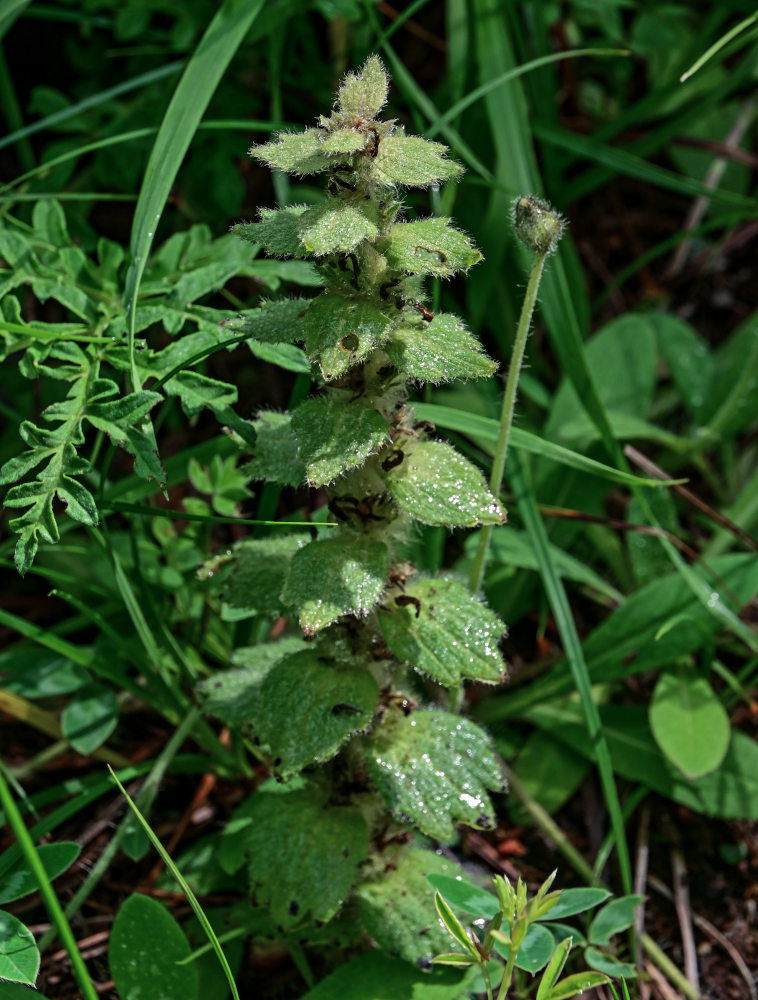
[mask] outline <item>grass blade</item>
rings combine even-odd
[[[703,55],[684,73],[680,77],[680,82],[683,83],[695,73],[721,49],[729,43],[734,38],[749,27],[758,20],[758,11],[752,15],[746,18],[724,34],[719,40],[709,47]]]
[[[111,775],[134,814],[166,866],[180,885],[200,924],[212,945],[221,965],[230,988],[234,1000],[240,1000],[236,985],[225,955],[216,935],[196,897],[172,860],[117,777],[113,769],[109,768]]]
[[[160,127],[146,170],[134,216],[130,244],[131,260],[126,280],[125,299],[127,330],[133,387],[137,390],[140,386],[134,355],[135,317],[138,292],[156,229],[180,165],[210,100],[224,72],[263,5],[263,0],[224,0],[200,41],[177,86]]]

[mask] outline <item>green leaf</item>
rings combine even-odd
[[[64,694],[69,694],[81,688],[90,681],[90,675],[84,667],[58,652],[42,648],[36,644],[16,643],[0,654],[0,677],[3,689],[30,699],[37,698],[54,698]]]
[[[468,332],[460,319],[452,315],[436,314],[430,323],[421,319],[395,328],[384,348],[393,365],[412,379],[437,383],[459,379],[490,377],[497,369],[497,365],[487,357],[476,338]]]
[[[560,942],[556,948],[541,979],[536,997],[536,1000],[547,1000],[550,995],[551,991],[562,972],[572,946],[572,942],[569,937]]]
[[[309,128],[302,132],[280,132],[274,141],[250,148],[250,155],[265,162],[269,166],[300,175],[316,173],[328,169],[331,164],[330,158],[321,149],[322,133],[317,129]]]
[[[379,611],[379,620],[384,639],[394,655],[447,687],[458,686],[465,678],[496,684],[507,669],[498,648],[498,642],[506,628],[495,614],[458,582],[447,579],[426,579],[406,586],[403,594],[398,596],[391,611]]]
[[[677,317],[661,313],[653,315],[659,351],[684,402],[692,415],[697,419],[703,415],[709,402],[708,391],[714,370],[714,360],[709,351],[706,341],[687,323]]]
[[[586,758],[567,747],[546,730],[536,729],[528,735],[515,760],[510,762],[511,768],[530,796],[551,815],[555,815],[560,807],[576,792],[586,776],[590,766]],[[533,825],[535,821],[525,806],[511,795],[507,805],[508,814],[517,824]],[[504,756],[508,760],[509,754],[499,747]]]
[[[247,345],[254,357],[266,362],[277,365],[285,370],[310,375],[311,373],[311,366],[305,353],[302,349],[292,344],[262,344],[253,340],[247,340]]]
[[[309,535],[301,534],[277,534],[269,538],[246,540],[234,547],[234,568],[223,584],[222,599],[233,608],[261,614],[279,615],[284,607],[280,596],[288,574],[291,560],[295,553],[310,541]]]
[[[26,858],[19,858],[7,868],[2,868],[2,857],[0,857],[0,904],[4,904],[21,898],[39,890],[39,883],[37,878],[29,868]],[[35,848],[37,855],[49,880],[53,880],[71,866],[81,852],[81,845],[72,842],[61,841],[50,844],[42,844]]]
[[[340,111],[345,115],[363,119],[373,119],[386,102],[389,83],[387,75],[378,56],[371,55],[358,74],[348,73],[338,91],[337,100]]]
[[[722,762],[729,747],[731,732],[729,716],[707,679],[685,671],[663,671],[656,685],[649,707],[650,727],[659,747],[670,761],[688,778],[699,778],[716,770]]]
[[[442,277],[449,276],[460,270],[467,270],[481,259],[481,255],[465,234],[451,227],[449,218],[434,217],[415,222],[403,222],[392,225],[387,236],[377,242],[377,249],[385,255],[390,267],[415,274],[432,274]]]
[[[332,481],[344,471],[361,466],[369,456],[379,451],[388,438],[390,429],[386,420],[366,401],[361,399],[350,402],[348,393],[333,392],[308,399],[292,413],[292,426],[298,445],[300,455],[305,457],[307,482],[311,486],[320,486]]]
[[[310,358],[318,361],[324,379],[328,381],[341,376],[351,367],[366,358],[382,340],[390,327],[390,320],[372,303],[347,299],[341,296],[324,293],[314,300],[305,317],[306,349]]]
[[[428,881],[435,889],[439,890],[452,905],[476,916],[492,919],[500,908],[498,898],[492,893],[461,878],[455,878],[448,875],[434,873],[428,876]]]
[[[244,470],[251,478],[295,486],[303,485],[305,478],[305,467],[298,450],[297,442],[292,429],[290,414],[285,413],[263,412],[252,422],[256,437],[252,459],[245,465]]]
[[[383,138],[379,143],[377,154],[372,163],[372,179],[380,185],[397,184],[408,186],[426,187],[462,175],[463,169],[459,164],[446,158],[447,146],[424,139],[418,136],[406,136],[400,132]]]
[[[536,919],[552,921],[581,913],[598,905],[610,897],[611,893],[604,889],[589,887],[581,887],[561,890],[559,899],[548,912]]]
[[[339,251],[348,253],[365,240],[373,240],[378,234],[375,205],[372,201],[358,200],[353,201],[332,199],[321,204],[314,206],[301,215],[299,221],[299,233],[302,244],[308,252],[318,256]]]
[[[413,1000],[458,1000],[469,992],[466,986],[467,979],[452,969],[422,970],[399,958],[395,958],[383,951],[370,951],[342,965],[323,979],[303,996],[302,1000],[358,1000]]]
[[[490,829],[494,824],[494,815],[487,789],[502,790],[503,783],[498,762],[490,748],[488,735],[470,721],[448,713],[436,711],[417,711],[408,716],[398,712],[387,715],[381,726],[377,727],[367,743],[366,766],[371,777],[394,816],[400,821],[415,824],[424,834],[447,842],[454,836],[454,823],[460,822],[479,829]]]
[[[284,658],[268,669],[257,685],[251,685],[245,693],[247,712],[243,721],[250,724],[257,740],[270,751],[274,773],[286,781],[311,763],[331,760],[350,734],[367,727],[373,718],[378,692],[376,681],[364,667],[359,668],[328,661],[315,650],[309,649]]]
[[[300,219],[307,209],[307,205],[296,205],[278,209],[261,209],[258,223],[239,223],[231,228],[231,232],[244,240],[264,247],[269,254],[278,257],[293,257],[300,258],[309,256],[300,239],[299,226]]]
[[[528,929],[525,937],[518,949],[515,966],[533,975],[547,964],[556,946],[554,939],[547,928],[537,923],[533,923]],[[510,954],[510,947],[502,942],[496,942],[495,950],[505,958]]]
[[[610,978],[603,973],[586,971],[573,974],[558,982],[547,995],[547,1000],[570,1000],[573,996],[582,995],[586,991],[608,983]]]
[[[40,954],[32,934],[19,919],[7,912],[0,911],[0,981],[5,980],[13,982],[34,985],[40,965]]]
[[[620,962],[611,956],[607,955],[595,948],[590,946],[585,949],[584,958],[587,964],[612,978],[635,978],[637,974],[636,967],[629,963],[624,963]]]
[[[302,342],[306,339],[303,318],[311,300],[300,298],[291,298],[264,302],[256,309],[225,320],[223,323],[224,329],[233,333],[246,333],[257,342],[268,343],[285,343]]]
[[[251,823],[247,847],[250,859],[250,876],[254,899],[258,904],[267,906],[275,923],[285,930],[310,920],[328,921],[337,913],[358,877],[359,867],[365,860],[369,847],[366,823],[359,809],[351,806],[328,806],[328,792],[312,786],[290,792],[268,784],[257,791],[251,813]]]
[[[427,965],[434,955],[450,950],[450,938],[448,932],[440,923],[426,879],[433,874],[456,875],[460,870],[456,864],[429,850],[414,848],[390,848],[377,857],[377,871],[356,889],[359,915],[368,932],[385,951],[398,955],[406,961],[423,966]]]
[[[204,710],[209,714],[213,714],[230,724],[240,723],[249,719],[259,700],[259,688],[267,673],[277,664],[294,653],[303,651],[306,647],[302,639],[298,637],[288,637],[277,641],[238,649],[231,656],[238,669],[220,671],[197,685],[197,691],[203,699]]]
[[[107,740],[117,725],[119,709],[116,693],[112,688],[101,685],[93,685],[79,691],[63,711],[61,719],[62,733],[77,752],[85,756],[90,754]]]
[[[384,542],[364,537],[356,537],[347,542],[344,536],[314,541],[294,554],[284,592],[285,599],[298,607],[300,624],[306,634],[311,634],[324,628],[346,614],[365,616],[378,602],[384,590],[388,573],[388,550]]]
[[[501,524],[506,518],[505,510],[488,489],[481,472],[451,446],[443,442],[419,441],[403,444],[404,461],[385,473],[385,481],[394,501],[409,515],[425,524],[458,527],[471,527],[481,524]]]
[[[434,898],[438,916],[449,932],[455,939],[458,943],[468,950],[470,959],[473,955],[474,961],[478,961],[478,953],[471,939],[466,932],[465,929],[441,894],[436,892]]]
[[[321,151],[331,154],[348,154],[357,152],[365,148],[366,142],[366,137],[363,133],[350,129],[338,129],[330,132],[321,142]]]
[[[190,946],[178,923],[163,905],[150,897],[142,894],[129,896],[119,907],[111,932],[108,951],[109,969],[121,1000],[137,1000],[145,995],[146,981],[160,982],[160,995],[167,1000],[194,1000],[198,995],[198,971],[193,962],[179,964],[190,957]]]

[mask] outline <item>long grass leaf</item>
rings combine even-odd
[[[680,83],[684,82],[693,75],[720,50],[741,33],[758,20],[758,11],[740,22],[722,36],[719,40],[709,47],[703,55],[686,71],[680,77]]]
[[[130,245],[131,260],[126,280],[125,303],[132,379],[135,390],[140,386],[134,355],[135,317],[138,292],[156,229],[177,173],[199,123],[224,72],[263,5],[263,0],[224,0],[205,32],[184,71],[165,114],[147,166],[134,216]]]
[[[524,525],[531,538],[539,564],[543,583],[559,632],[580,701],[585,721],[595,752],[603,792],[615,838],[622,884],[626,893],[632,892],[631,867],[624,826],[624,820],[615,780],[609,749],[603,733],[599,712],[593,697],[588,671],[566,593],[552,560],[547,537],[524,466],[518,454],[513,453],[510,466],[510,477]]]
[[[109,768],[111,775],[134,814],[166,866],[180,885],[200,924],[212,945],[221,965],[234,999],[239,1000],[239,994],[232,973],[225,955],[216,935],[201,906],[190,887],[157,837],[117,777],[113,769]]]

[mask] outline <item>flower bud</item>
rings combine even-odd
[[[516,234],[520,240],[527,248],[542,254],[553,253],[562,235],[565,223],[561,215],[546,202],[532,195],[517,197],[513,206],[513,221]]]

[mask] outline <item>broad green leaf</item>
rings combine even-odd
[[[278,257],[304,257],[309,256],[300,239],[299,226],[300,218],[308,209],[304,204],[277,209],[262,208],[258,223],[240,223],[232,227],[232,232],[245,241],[264,247],[269,254]]]
[[[435,954],[450,951],[451,941],[448,931],[440,924],[427,879],[431,874],[453,876],[460,872],[458,865],[429,850],[414,848],[390,848],[377,858],[377,871],[359,886],[356,892],[359,914],[368,932],[384,950],[418,965],[427,965]]]
[[[305,479],[305,467],[299,455],[296,439],[292,430],[290,413],[263,412],[252,422],[256,435],[252,459],[245,465],[244,470],[251,478],[295,486],[303,485]]]
[[[310,359],[318,361],[324,379],[328,381],[341,376],[351,367],[364,359],[382,341],[390,326],[390,320],[371,302],[347,299],[341,296],[324,293],[314,300],[305,317],[306,349]]]
[[[430,971],[423,970],[399,958],[393,957],[383,951],[370,951],[340,966],[304,995],[301,1000],[368,1000],[425,1000],[457,1000],[469,994],[467,986],[469,975],[450,969],[435,968]]]
[[[447,842],[454,836],[454,824],[460,822],[479,829],[490,829],[494,824],[494,815],[487,789],[502,791],[503,782],[497,760],[491,750],[488,735],[467,719],[440,711],[417,711],[408,716],[398,713],[388,714],[382,724],[375,729],[366,745],[366,765],[371,777],[394,816],[400,821],[415,824],[424,834]]]
[[[370,455],[378,452],[388,438],[390,429],[387,422],[370,403],[362,399],[349,401],[349,393],[331,391],[333,393],[310,398],[303,403],[292,413],[292,426],[298,445],[299,452],[305,461],[307,482],[312,486],[320,486],[332,481],[344,471],[361,466]]]
[[[534,922],[529,928],[524,939],[519,948],[515,962],[516,967],[532,974],[536,973],[548,963],[556,946],[552,935],[547,928],[540,924]],[[510,950],[509,946],[500,942],[495,942],[495,950],[506,958],[509,954]]]
[[[322,151],[331,154],[348,154],[357,152],[364,149],[366,143],[366,138],[364,134],[352,129],[338,129],[329,133],[321,142],[320,147]]]
[[[536,1000],[547,1000],[553,987],[556,983],[564,967],[572,946],[571,939],[567,938],[560,942],[560,944],[556,947],[541,979],[537,993]]]
[[[389,82],[387,75],[378,56],[372,54],[357,74],[348,72],[337,94],[338,105],[342,114],[362,119],[373,119],[386,102]]]
[[[280,132],[274,141],[250,148],[250,155],[265,162],[269,166],[300,175],[315,173],[328,169],[330,165],[330,158],[320,149],[321,132],[314,128],[309,128],[302,132]]]
[[[224,330],[234,333],[247,333],[255,342],[268,343],[284,343],[303,342],[305,338],[303,319],[311,300],[300,298],[292,298],[264,302],[255,310],[245,312],[223,321]]]
[[[3,980],[34,985],[40,965],[40,954],[32,934],[18,918],[4,911],[0,911],[0,984]]]
[[[4,689],[30,699],[56,697],[74,692],[90,682],[91,678],[87,670],[80,664],[53,650],[43,648],[36,644],[16,643],[0,654],[0,685]]]
[[[463,171],[460,165],[446,157],[447,147],[441,144],[424,139],[418,136],[406,136],[401,132],[381,138],[377,153],[372,165],[372,178],[379,184],[396,184],[420,187],[425,187],[459,176]]]
[[[461,878],[445,874],[432,873],[428,877],[429,883],[442,894],[451,905],[479,917],[490,919],[499,911],[499,902],[497,897],[492,893]]]
[[[2,859],[0,855],[0,904],[4,904],[31,894],[39,889],[38,880],[29,868],[26,858],[19,858],[7,868],[2,868]],[[81,845],[73,842],[60,841],[48,844],[42,844],[36,847],[36,852],[49,880],[54,880],[74,862],[81,852]]]
[[[256,792],[247,847],[250,859],[249,870],[254,901],[267,906],[275,923],[286,930],[311,920],[328,921],[338,912],[358,877],[359,868],[368,854],[369,846],[366,823],[359,809],[351,806],[332,806],[327,804],[328,792],[313,786],[290,792],[266,785]]]
[[[710,433],[720,435],[726,440],[739,431],[752,425],[758,414],[758,313],[754,310],[718,350],[714,358],[714,375],[707,397],[704,416],[708,419],[707,428]]]
[[[61,719],[62,732],[77,752],[85,756],[91,753],[106,741],[117,725],[119,709],[116,693],[112,688],[101,685],[94,685],[79,691],[63,711]]]
[[[0,985],[0,1000],[49,1000],[48,996],[42,994],[34,987],[17,983],[3,982]]]
[[[608,945],[612,936],[633,925],[636,907],[644,901],[644,896],[638,895],[628,895],[613,900],[606,904],[594,917],[589,927],[588,936],[590,943],[594,945]]]
[[[638,975],[636,967],[630,963],[623,963],[591,946],[584,950],[584,960],[591,968],[596,969],[612,978],[634,978]]]
[[[263,344],[254,340],[247,340],[247,345],[253,355],[260,360],[276,365],[288,371],[311,375],[311,366],[304,351],[293,344],[282,343],[278,344]]]
[[[466,235],[451,227],[449,218],[434,217],[415,222],[401,222],[391,226],[388,235],[377,242],[377,249],[385,255],[390,267],[415,274],[432,274],[443,277],[451,275],[460,270],[467,270],[481,259],[481,255]]]
[[[239,649],[234,652],[232,659],[238,669],[221,671],[197,684],[197,690],[203,699],[203,707],[206,712],[217,716],[227,723],[235,724],[248,721],[259,703],[259,691],[261,683],[272,668],[286,658],[306,648],[300,637],[288,637],[277,641]]]
[[[121,1000],[141,1000],[145,995],[146,983],[159,983],[160,996],[166,1000],[194,1000],[198,995],[198,972],[193,962],[180,963],[189,958],[190,945],[175,919],[162,904],[147,895],[134,894],[121,904],[111,931],[108,952],[109,969]]]
[[[496,371],[497,365],[487,357],[478,341],[466,329],[461,320],[451,315],[436,314],[430,323],[421,319],[395,328],[383,349],[396,368],[411,378],[436,383],[458,379],[489,377]]]
[[[661,545],[658,536],[645,531],[629,531],[626,535],[626,546],[636,582],[641,587],[652,581],[666,576],[671,571],[671,562],[668,554]],[[646,525],[650,519],[648,511],[651,511],[660,528],[671,533],[671,537],[678,537],[681,531],[672,492],[657,490],[647,492],[644,499],[649,508],[645,510],[637,497],[632,497],[624,519],[631,524]]]
[[[611,896],[610,892],[604,889],[589,887],[581,887],[561,890],[559,899],[549,911],[536,919],[551,921],[581,913],[598,905],[606,900]]]
[[[601,713],[604,729],[615,771],[623,777],[639,782],[674,801],[706,815],[744,819],[758,819],[758,742],[738,730],[733,731],[728,751],[716,772],[694,779],[687,779],[660,751],[650,731],[645,708],[630,705],[604,707]],[[538,725],[548,727],[561,741],[591,759],[592,753],[582,718],[575,707],[563,703],[542,705],[529,710],[528,717]]]
[[[378,602],[385,588],[388,571],[388,550],[384,542],[366,537],[357,536],[348,540],[343,536],[334,538],[314,541],[297,552],[293,557],[284,592],[284,599],[298,607],[300,624],[306,634],[316,633],[347,613],[365,617]]]
[[[507,669],[498,648],[498,641],[506,629],[498,617],[461,584],[450,579],[426,579],[407,585],[403,593],[396,598],[391,610],[379,612],[379,621],[385,641],[395,656],[448,687],[457,686],[466,678],[496,684]]]
[[[277,776],[287,780],[312,763],[331,759],[349,735],[368,726],[374,714],[378,692],[376,681],[365,667],[348,666],[327,660],[312,648],[284,658],[267,670],[258,684],[252,684],[245,693],[246,715],[242,721],[250,725],[254,736],[268,752],[273,762],[272,769]]]
[[[458,527],[502,523],[506,517],[505,510],[487,487],[482,473],[449,444],[432,441],[417,441],[403,445],[404,458],[401,464],[384,473],[388,488],[393,498],[405,513],[425,524]]]
[[[514,761],[510,762],[513,771],[530,796],[551,815],[555,815],[560,807],[577,791],[591,766],[585,757],[569,749],[547,730],[535,729],[527,738]],[[517,823],[530,826],[534,824],[534,819],[525,806],[512,795],[508,799],[506,807],[509,815]]]
[[[731,732],[729,716],[707,679],[690,671],[663,671],[657,682],[649,707],[649,717],[651,729],[658,745],[669,760],[688,778],[697,778],[712,772],[721,764],[729,747]]]
[[[714,369],[714,360],[709,351],[706,341],[687,323],[675,316],[661,313],[652,315],[655,327],[659,351],[684,402],[692,415],[698,420],[708,406],[708,392]]]
[[[279,533],[271,537],[246,540],[235,546],[233,570],[223,584],[222,599],[233,608],[261,614],[280,614],[283,608],[280,596],[288,573],[291,560],[295,553],[310,541],[309,536],[301,533],[283,535]]]
[[[376,219],[376,209],[373,202],[361,200],[350,201],[341,199],[328,201],[312,207],[299,217],[299,233],[302,244],[308,252],[318,256],[339,251],[348,253],[365,240],[372,240],[379,234]]]

